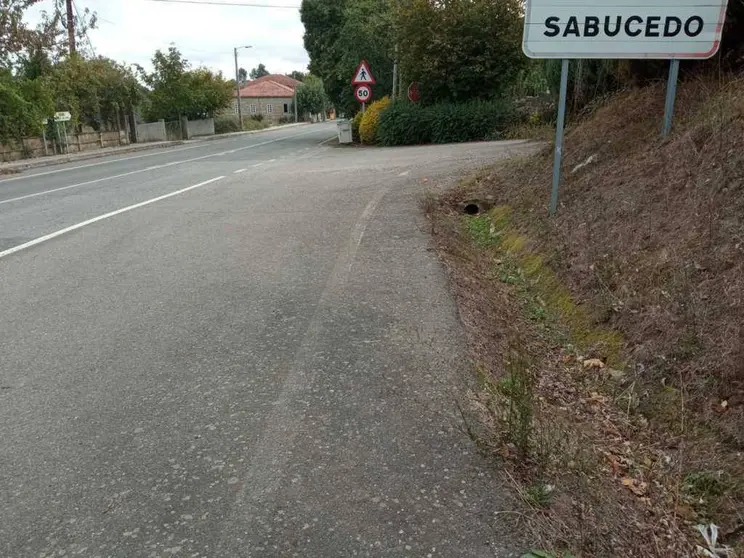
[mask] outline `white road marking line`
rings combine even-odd
[[[93,184],[98,182],[120,178],[147,171],[163,168],[180,163],[175,162],[129,172],[121,174],[71,185],[43,191],[14,198],[4,200],[0,200],[0,205],[35,197],[83,186]]]
[[[0,259],[4,258],[13,254],[82,228],[100,221],[149,205],[213,183],[224,178],[224,176],[219,176],[192,186],[132,205],[99,216],[65,228],[43,236],[4,251],[0,252]]]
[[[267,162],[271,163],[276,162],[277,159],[272,159]]]
[[[264,165],[264,162],[262,162],[252,165],[253,168],[256,168],[261,166]]]
[[[244,172],[248,169],[239,169],[235,171],[234,170],[234,174],[239,174]]]
[[[172,162],[136,170],[121,174],[105,177],[68,186],[43,191],[5,200],[0,200],[0,205],[69,189],[124,177],[152,170],[159,169],[201,160],[221,156],[227,152],[220,152],[184,160]],[[279,138],[239,148],[236,151],[246,150],[274,143],[288,139],[311,134],[317,132],[313,131],[300,134]],[[13,180],[17,180],[19,178],[15,178],[1,181],[0,184]],[[30,175],[22,178],[33,178],[40,175]]]
[[[88,168],[125,161],[135,160],[143,158],[172,153],[196,149],[205,145],[201,144],[192,146],[174,149],[170,148],[161,148],[168,151],[158,151],[141,155],[126,157],[115,159],[73,167],[42,172],[0,180],[0,183],[15,181],[25,179],[45,176],[58,173]]]
[[[172,153],[197,149],[205,146],[203,144],[177,148],[176,149],[165,147],[161,149],[168,151],[156,150],[151,153],[109,160],[72,167],[62,169],[58,169],[27,175],[4,179],[0,181],[2,183],[42,176],[100,166],[117,162],[135,160],[164,154],[165,153]],[[239,141],[240,138],[226,137],[216,141]],[[276,130],[269,129],[265,132],[271,132]],[[291,137],[300,137],[298,136],[288,136]],[[113,152],[112,156],[117,155]],[[299,134],[303,136],[308,134]]]
[[[405,171],[403,172],[402,172],[397,176],[402,177],[406,176],[411,172],[409,171]]]
[[[338,136],[332,136],[332,137],[327,139],[322,142],[321,142],[317,145],[323,145],[331,141],[337,137]]]

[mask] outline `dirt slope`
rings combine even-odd
[[[450,269],[474,349],[474,358],[495,382],[484,404],[483,393],[475,397],[492,420],[491,430],[499,430],[506,421],[511,450],[515,449],[513,421],[498,411],[498,402],[514,408],[512,357],[515,341],[529,359],[527,378],[534,400],[532,437],[541,432],[540,424],[566,424],[586,435],[573,440],[588,444],[596,461],[576,473],[559,458],[535,472],[535,454],[517,459],[528,487],[536,480],[558,490],[554,502],[561,502],[560,491],[573,487],[569,504],[540,511],[542,531],[586,556],[685,556],[698,543],[693,524],[714,522],[721,526],[723,542],[736,548],[744,534],[744,174],[744,79],[694,79],[680,87],[675,132],[666,141],[659,138],[665,96],[661,86],[625,91],[595,106],[573,122],[568,132],[559,216],[547,218],[552,155],[549,150],[532,157],[499,165],[462,184],[429,208],[440,249]],[[605,535],[570,534],[590,517],[604,524]],[[483,211],[478,217],[462,216],[462,206],[475,200]],[[575,490],[580,476],[595,502],[594,509]],[[588,506],[581,521],[575,516],[576,503]],[[669,541],[677,536],[689,541],[677,547]],[[551,523],[564,529],[545,529]]]

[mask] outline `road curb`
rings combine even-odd
[[[274,126],[258,130],[242,131],[219,134],[212,136],[203,136],[194,138],[187,141],[212,141],[227,138],[245,135],[249,135],[278,130],[311,125],[311,123],[303,122],[298,123],[288,124],[278,126]]]
[[[174,141],[162,143],[152,144],[136,144],[129,148],[118,149],[111,151],[97,150],[89,153],[77,154],[62,158],[48,158],[44,157],[36,159],[26,160],[16,163],[0,164],[0,175],[3,171],[18,172],[30,169],[81,161],[118,155],[161,148],[169,148],[184,144],[184,141]]]
[[[238,136],[247,135],[276,130],[311,125],[311,123],[302,122],[294,124],[289,124],[257,130],[230,133],[199,137],[188,140],[182,140],[149,144],[133,144],[129,147],[108,151],[100,150],[79,154],[73,154],[63,158],[43,157],[2,164],[0,162],[0,176],[6,173],[11,174],[31,169],[112,156],[162,148],[168,148],[186,144],[213,141]]]

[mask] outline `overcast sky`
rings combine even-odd
[[[98,28],[88,33],[96,53],[124,63],[138,63],[148,68],[154,51],[159,48],[165,50],[173,43],[194,66],[202,65],[214,70],[220,70],[228,78],[234,78],[233,46],[253,45],[252,49],[239,51],[239,65],[249,71],[261,62],[273,73],[286,73],[296,70],[305,71],[309,61],[303,46],[303,30],[298,9],[179,4],[144,0],[74,0],[79,11],[86,7],[98,14]],[[299,6],[301,0],[228,0],[236,3],[240,2],[290,6]],[[44,0],[29,11],[28,18],[33,23],[42,9],[52,10],[54,4],[53,0]]]

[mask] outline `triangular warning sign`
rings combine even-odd
[[[354,85],[371,85],[376,84],[376,81],[370,70],[369,65],[366,60],[362,60],[362,61],[356,69],[352,83]]]

